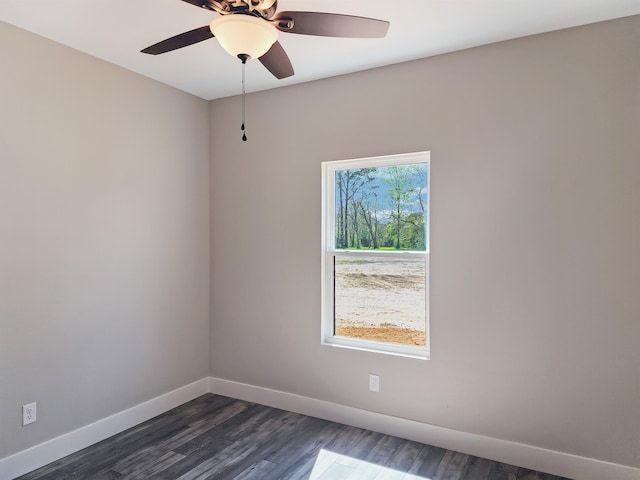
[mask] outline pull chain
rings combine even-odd
[[[247,137],[245,131],[245,74],[246,58],[241,58],[242,62],[242,120],[241,129],[243,133],[242,138],[243,141],[247,141]]]

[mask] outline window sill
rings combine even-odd
[[[330,337],[322,341],[323,346],[355,350],[373,353],[396,356],[420,360],[430,360],[430,352],[428,349],[400,346],[385,344],[380,344],[376,342],[370,342],[358,340],[354,340],[341,337]]]

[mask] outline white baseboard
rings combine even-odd
[[[532,446],[464,432],[346,406],[289,393],[226,380],[218,378],[210,377],[209,392],[218,394],[358,427],[465,453],[501,462],[578,480],[640,480],[640,469]]]
[[[90,424],[0,460],[0,479],[5,480],[15,478],[105,439],[172,409],[208,392],[210,381],[208,377],[197,381]]]
[[[579,480],[640,480],[640,469],[527,445],[454,430],[293,394],[212,377],[207,377],[103,419],[0,460],[0,480],[15,478],[114,435],[209,392],[371,430],[502,462]]]

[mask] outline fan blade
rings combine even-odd
[[[213,7],[211,6],[209,1],[207,0],[182,0],[193,5],[199,7],[214,11]]]
[[[281,79],[294,75],[294,71],[289,58],[280,43],[277,40],[268,51],[258,59],[276,78]]]
[[[209,25],[207,25],[175,36],[167,39],[148,47],[140,52],[155,55],[161,54],[191,45],[208,39],[214,37],[214,36],[210,29]]]
[[[366,38],[381,38],[385,36],[389,27],[389,22],[370,18],[338,14],[316,12],[284,11],[275,15],[274,24],[278,30],[283,32],[308,35],[335,37]]]

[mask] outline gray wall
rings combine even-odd
[[[209,143],[207,102],[0,22],[0,330],[0,458],[207,376],[209,366]],[[21,404],[38,401],[38,423],[21,427]]]
[[[640,16],[501,43],[410,63],[250,95],[247,99],[248,143],[239,141],[240,98],[227,98],[211,102],[211,375],[475,433],[637,467],[640,463],[640,133]],[[431,361],[423,361],[320,346],[320,161],[418,151],[432,151],[431,206]],[[367,391],[368,372],[381,374],[381,393]]]

